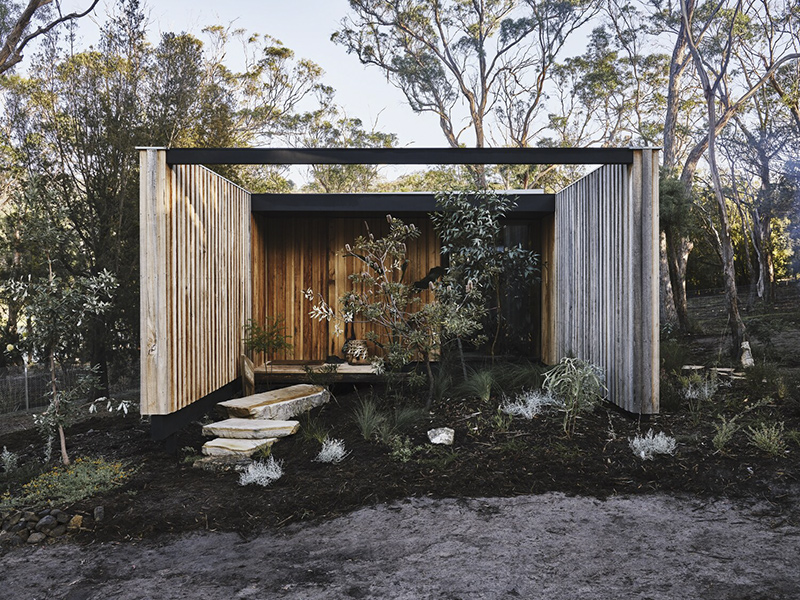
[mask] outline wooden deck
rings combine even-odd
[[[386,377],[373,373],[371,365],[352,365],[345,363],[339,364],[321,363],[317,361],[308,363],[282,364],[276,364],[260,365],[254,369],[255,379],[256,384],[279,383],[300,383],[308,381],[308,375],[305,368],[309,368],[316,372],[322,372],[335,366],[337,367],[335,376],[331,375],[324,376],[333,376],[336,382],[358,383],[367,382],[384,382]]]

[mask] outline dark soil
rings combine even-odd
[[[714,399],[693,415],[682,402],[674,401],[673,411],[642,420],[606,405],[579,419],[574,436],[565,437],[559,414],[502,422],[497,413],[499,398],[485,404],[477,400],[447,400],[436,403],[430,416],[404,433],[414,450],[408,462],[402,462],[387,444],[364,440],[352,417],[360,397],[384,398],[381,388],[335,386],[335,400],[311,415],[334,438],[344,439],[349,456],[336,466],[314,462],[320,443],[297,434],[274,445],[273,455],[284,462],[284,476],[269,487],[239,486],[237,472],[210,472],[191,465],[203,442],[200,423],[194,423],[178,436],[179,456],[171,456],[149,438],[149,424],[135,416],[89,419],[72,427],[67,436],[72,456],[98,456],[121,461],[136,471],[122,487],[67,508],[91,514],[95,506],[104,506],[106,520],[73,538],[83,542],[152,538],[161,534],[202,530],[233,531],[249,538],[261,531],[300,522],[326,520],[365,507],[411,497],[454,498],[512,497],[553,491],[602,499],[615,495],[663,494],[758,501],[782,523],[800,524],[800,468],[798,438],[788,439],[786,454],[774,458],[752,447],[741,430],[723,454],[711,444],[719,414],[732,417],[760,398],[770,398],[768,405],[746,413],[741,419],[743,425],[783,421],[786,433],[800,430],[800,389],[792,369],[797,363],[797,345],[792,352],[780,349],[789,366],[775,358],[773,371],[759,381],[736,381],[729,387],[721,387]],[[716,365],[722,354],[724,317],[711,315],[701,322],[709,333],[688,339],[689,359],[697,364]],[[678,442],[677,454],[644,462],[629,449],[629,438],[652,429],[674,436]],[[0,434],[0,444],[31,459],[40,456],[42,443],[35,429]],[[426,430],[444,425],[455,429],[455,443],[451,448],[427,444]],[[799,314],[796,293],[776,304],[775,314]],[[800,329],[795,317],[773,337],[787,340]],[[719,302],[716,298],[692,300],[695,309]],[[755,340],[757,357],[763,351]]]

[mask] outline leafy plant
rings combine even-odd
[[[318,462],[335,464],[341,462],[349,453],[345,448],[344,440],[338,439],[325,439],[322,444],[322,448],[314,460]]]
[[[601,368],[577,358],[565,357],[558,364],[545,374],[543,390],[561,402],[564,414],[563,430],[568,437],[574,432],[577,418],[580,414],[586,412],[591,412],[605,396],[604,374]]]
[[[746,433],[751,445],[764,452],[773,456],[783,456],[786,451],[786,443],[784,437],[784,422],[768,424],[763,423],[757,428],[750,426]]]
[[[425,410],[412,406],[402,405],[397,407],[390,413],[384,413],[376,432],[378,439],[384,444],[391,445],[393,439],[399,435],[409,430],[425,416]]]
[[[415,454],[425,449],[423,446],[414,446],[411,441],[407,436],[393,436],[389,441],[389,445],[391,449],[390,456],[394,459],[404,463],[409,462]]]
[[[661,432],[655,435],[651,428],[644,436],[638,434],[633,438],[629,439],[629,445],[634,454],[644,460],[652,460],[655,455],[660,454],[665,454],[670,455],[674,454],[676,447],[676,439]]]
[[[267,487],[282,477],[283,473],[283,465],[282,461],[276,461],[271,455],[265,462],[257,461],[250,464],[240,475],[239,484],[245,486],[254,483],[263,487]]]
[[[681,395],[687,402],[692,422],[695,425],[700,422],[704,405],[713,398],[720,386],[720,384],[715,374],[712,374],[706,377],[694,372],[689,376],[681,376],[679,379],[681,386]]]

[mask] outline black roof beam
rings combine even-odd
[[[375,214],[429,213],[436,210],[436,194],[421,192],[419,193],[363,193],[329,194],[304,193],[300,194],[251,194],[251,211],[258,212],[297,214],[301,213],[326,214],[332,216],[341,216]],[[508,216],[518,216],[547,213],[553,213],[555,209],[555,194],[522,193],[518,195],[508,191],[508,195],[516,197],[517,206]]]
[[[166,151],[167,164],[199,164],[203,165],[246,164],[260,165],[275,164],[283,165],[300,164],[362,164],[395,165],[480,164],[631,164],[633,160],[633,149],[629,148],[377,148],[329,148],[307,149],[275,148],[173,148]]]

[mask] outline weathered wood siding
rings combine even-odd
[[[355,258],[345,257],[344,246],[367,234],[367,227],[377,238],[389,232],[386,218],[333,218],[308,216],[290,217],[253,213],[253,317],[261,324],[268,315],[272,319],[282,316],[292,349],[265,357],[271,360],[308,361],[323,360],[332,355],[342,357],[342,348],[346,340],[344,333],[335,333],[333,322],[314,320],[308,315],[318,298],[311,302],[304,298],[303,291],[311,288],[316,295],[320,294],[331,307],[338,310],[338,298],[353,287],[348,277],[359,267]],[[421,236],[408,244],[409,268],[404,276],[407,283],[423,279],[430,269],[440,264],[438,239],[429,220],[423,217],[403,219],[409,223],[415,223],[421,230]],[[366,332],[365,325],[356,323],[355,336],[362,339]],[[264,357],[253,357],[258,364]],[[423,300],[427,300],[428,292],[423,292]]]
[[[238,360],[243,350],[243,328],[251,313],[250,247],[250,193],[202,166],[166,166],[166,151],[159,149],[140,150],[141,186],[140,192],[141,328],[141,413],[151,415],[171,414],[233,381],[238,375]]]
[[[572,355],[595,363],[605,370],[610,401],[630,412],[650,414],[659,411],[658,180],[658,151],[646,149],[635,151],[633,165],[605,165],[557,194],[555,217],[555,318],[556,358]]]

